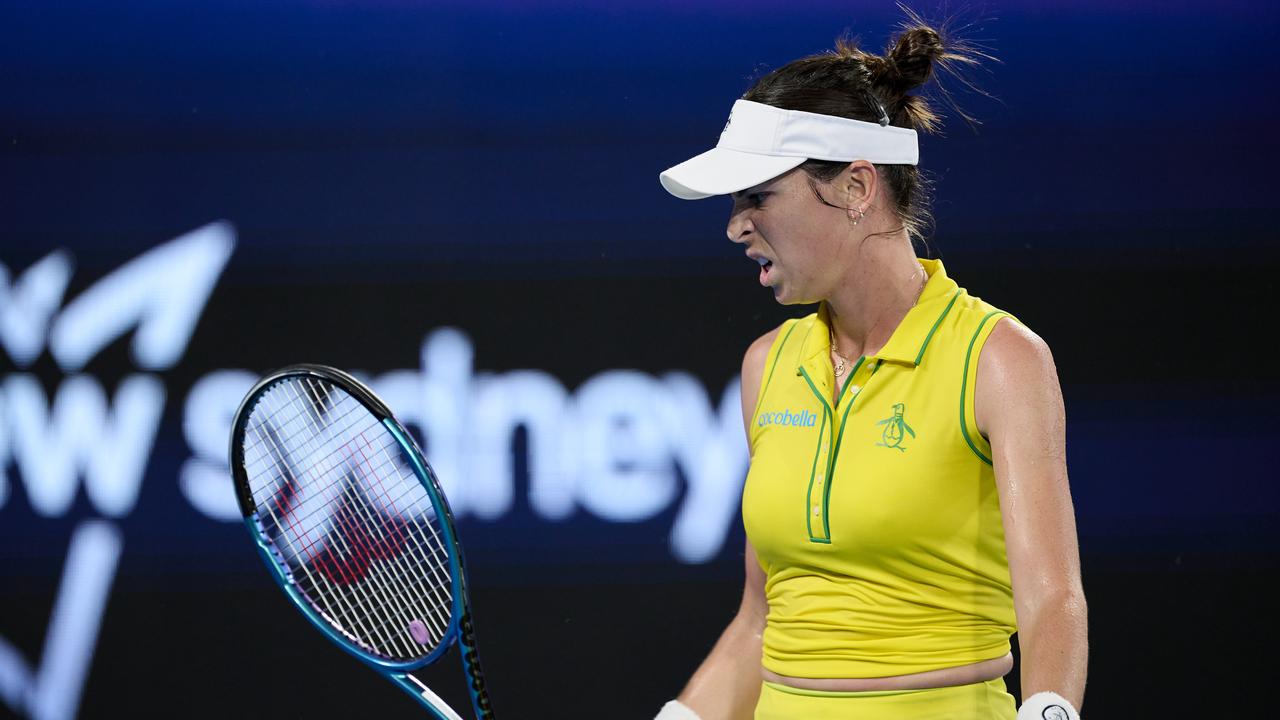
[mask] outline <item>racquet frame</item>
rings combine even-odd
[[[442,699],[411,673],[436,661],[456,642],[459,646],[469,694],[476,716],[481,720],[493,720],[494,716],[479,660],[465,575],[465,566],[451,511],[435,474],[408,433],[394,417],[388,406],[356,378],[336,368],[313,364],[296,364],[270,373],[252,387],[238,409],[233,423],[229,456],[238,504],[255,545],[273,577],[299,611],[331,641],[406,691],[440,720],[463,720]],[[267,389],[290,377],[317,379],[335,385],[348,393],[371,412],[402,448],[416,475],[430,497],[448,549],[453,607],[448,626],[436,648],[425,657],[409,662],[397,662],[374,655],[357,646],[321,616],[293,582],[291,574],[274,554],[263,532],[245,468],[243,440],[251,410]]]

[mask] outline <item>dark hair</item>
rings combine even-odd
[[[911,11],[903,7],[909,18],[891,40],[882,57],[859,49],[857,38],[839,38],[834,50],[794,61],[760,78],[742,98],[776,107],[880,123],[886,115],[891,125],[933,134],[940,131],[941,117],[924,97],[910,93],[933,77],[935,65],[960,78],[967,85],[974,87],[958,70],[957,64],[976,66],[981,58],[994,59],[971,44],[950,40]],[[932,182],[913,165],[876,165],[892,194],[895,212],[911,238],[924,239],[933,221],[930,204]],[[812,179],[827,182],[836,177],[849,163],[810,159],[800,166]],[[971,124],[977,123],[951,102],[951,106]]]

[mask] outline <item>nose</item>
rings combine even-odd
[[[747,241],[747,236],[752,233],[754,229],[749,217],[749,208],[743,207],[738,207],[736,203],[732,211],[727,225],[726,232],[729,240],[735,243],[743,243]]]

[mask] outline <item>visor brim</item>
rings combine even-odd
[[[757,154],[717,147],[676,165],[660,174],[660,183],[669,193],[681,199],[692,200],[734,193],[754,186],[774,178],[804,163],[808,159],[803,157],[779,156]]]

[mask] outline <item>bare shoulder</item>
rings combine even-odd
[[[982,349],[979,357],[975,398],[975,411],[980,432],[984,435],[1004,421],[1014,422],[1010,405],[1020,405],[1024,410],[1048,412],[1055,415],[1061,412],[1062,400],[1056,367],[1050,347],[1039,335],[1020,323],[1008,318],[1002,318],[995,326]]]
[[[1001,318],[994,327],[983,348],[979,361],[980,371],[984,364],[1007,372],[1032,371],[1038,368],[1053,367],[1052,353],[1047,343],[1038,335],[1024,325],[1010,318]]]
[[[749,345],[744,356],[743,365],[744,380],[746,375],[753,375],[758,376],[763,369],[768,354],[782,327],[781,325],[760,336]]]

